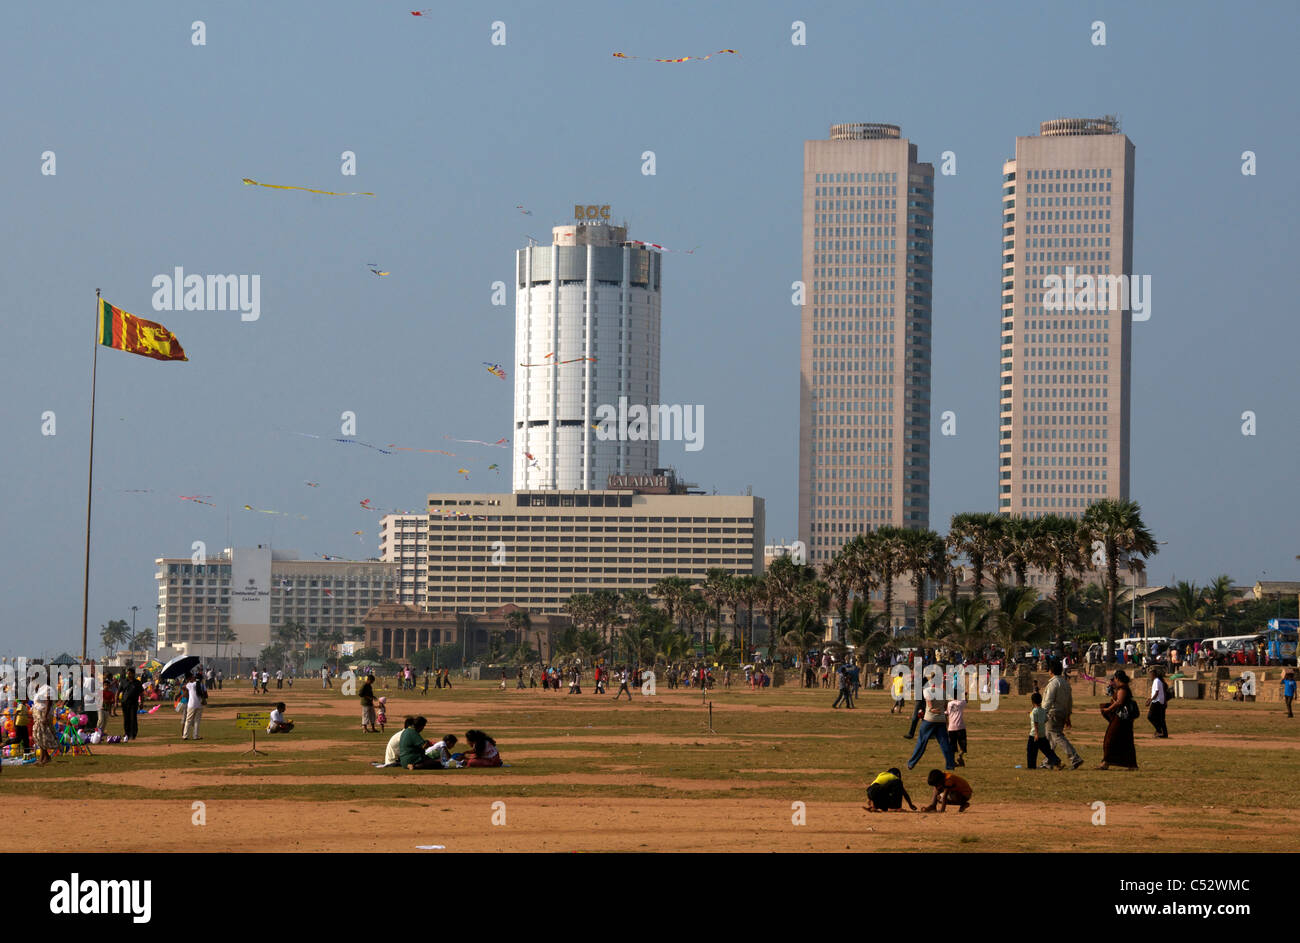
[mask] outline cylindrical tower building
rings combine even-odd
[[[649,474],[658,464],[658,441],[628,439],[609,423],[597,433],[597,410],[603,405],[622,410],[659,403],[661,253],[627,241],[626,227],[609,225],[607,207],[586,207],[582,218],[569,225],[554,227],[551,246],[531,245],[517,251],[516,337],[513,490],[601,490],[610,474]]]

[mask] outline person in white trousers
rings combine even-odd
[[[196,675],[192,675],[187,678],[185,686],[187,694],[187,707],[182,740],[201,740],[200,726],[203,704],[206,693],[203,684]]]

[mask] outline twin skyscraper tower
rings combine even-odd
[[[884,525],[920,529],[930,527],[932,382],[935,172],[894,124],[833,124],[829,139],[805,141],[802,210],[801,322],[798,529],[811,563],[823,563],[854,535]],[[998,324],[998,403],[996,466],[996,509],[1005,516],[1078,515],[1096,499],[1128,497],[1131,327],[1128,299],[1086,297],[1062,305],[1051,285],[1131,277],[1134,147],[1113,118],[1044,121],[1037,136],[1017,137],[1015,156],[1003,165],[1000,280],[991,274],[987,294],[964,299],[959,311],[941,312],[938,319],[990,315],[989,376],[993,378],[993,323]],[[655,437],[601,435],[596,411],[621,403],[655,410],[660,401],[661,252],[627,237],[627,227],[611,224],[607,207],[577,206],[573,223],[553,228],[551,246],[533,244],[517,251],[513,490],[599,490],[611,475],[650,475],[660,461]]]
[[[892,124],[834,124],[829,140],[806,141],[804,154],[801,360],[798,530],[812,564],[824,563],[853,535],[884,525],[916,529],[930,527],[931,385],[935,195],[935,167],[917,160],[917,148]],[[1125,303],[1061,305],[1049,286],[1084,278],[1130,280],[1134,149],[1114,118],[1044,121],[1037,136],[1017,137],[1015,157],[1003,164],[1000,280],[985,295],[964,299],[958,311],[940,312],[939,321],[998,310],[998,336],[997,510],[1003,516],[1079,515],[1094,500],[1128,497],[1131,315]],[[993,345],[964,359],[993,363]],[[965,402],[943,407],[960,412]]]

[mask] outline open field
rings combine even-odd
[[[389,695],[389,721],[420,712],[430,720],[425,736],[482,727],[495,737],[509,768],[418,772],[375,768],[388,736],[360,733],[357,700],[307,680],[266,696],[250,694],[245,681],[212,693],[198,744],[180,741],[181,716],[166,708],[142,719],[139,742],[96,746],[92,757],[62,758],[47,767],[5,767],[0,776],[7,820],[21,823],[26,851],[414,851],[417,845],[444,845],[448,851],[1023,851],[1293,851],[1300,832],[1296,785],[1300,780],[1300,719],[1288,720],[1279,703],[1173,701],[1169,712],[1170,740],[1154,740],[1144,718],[1136,724],[1139,772],[1096,771],[1104,725],[1090,684],[1076,682],[1074,742],[1087,762],[1078,772],[1024,771],[1028,697],[1003,697],[998,711],[967,710],[970,750],[963,774],[975,789],[968,813],[869,815],[862,811],[865,783],[884,767],[904,766],[911,750],[904,717],[889,714],[886,694],[864,691],[856,711],[830,709],[835,691],[783,688],[755,694],[744,688],[713,691],[713,734],[699,692],[659,690],[658,696],[613,704],[612,696],[498,689],[495,682],[458,682],[453,690]],[[257,737],[268,756],[244,755],[250,736],[233,725],[236,710],[265,710],[281,698],[298,727],[291,736]],[[936,743],[904,781],[918,807],[929,801],[924,772],[944,764]],[[196,800],[205,803],[206,824],[187,833]],[[1093,826],[1094,802],[1106,803],[1106,826]],[[794,802],[806,804],[806,825],[792,825]],[[505,802],[505,825],[493,826],[493,802]],[[109,733],[121,733],[121,717],[109,720]]]

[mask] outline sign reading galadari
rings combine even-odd
[[[270,719],[270,711],[264,712],[238,712],[236,716],[236,725],[237,729],[251,730],[264,730],[269,725]]]
[[[662,475],[642,475],[610,474],[607,483],[608,490],[632,490],[645,493],[671,493],[671,483],[668,476]]]

